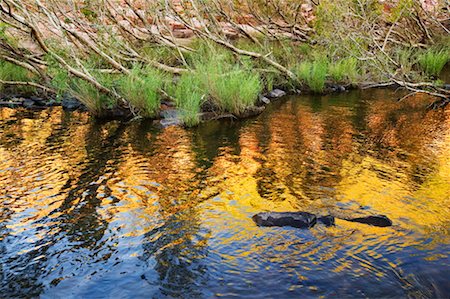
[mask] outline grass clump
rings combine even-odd
[[[450,59],[450,51],[446,50],[430,50],[425,53],[419,54],[418,60],[420,68],[427,74],[431,76],[438,76],[446,64]]]
[[[29,71],[21,67],[9,62],[5,61],[0,61],[0,80],[7,81],[21,81],[19,82],[33,81],[33,77],[31,76]],[[30,89],[26,87],[21,87],[19,88],[23,91]],[[0,84],[0,90],[3,90],[5,86],[2,85],[4,84]]]
[[[298,65],[295,72],[298,77],[302,82],[306,83],[311,90],[318,93],[324,91],[327,76],[328,68],[328,62],[326,58],[320,57],[312,62],[308,61],[303,62]]]
[[[95,87],[89,83],[81,79],[72,76],[64,69],[50,66],[49,72],[52,76],[51,86],[58,91],[57,98],[60,100],[67,96],[71,96],[75,97],[83,103],[93,114],[100,115],[104,109],[116,107],[116,101],[107,95],[101,92]],[[106,87],[111,88],[113,87],[114,78],[110,75],[97,72],[90,73],[95,77],[97,81]]]
[[[336,63],[330,64],[329,69],[329,74],[331,78],[337,82],[342,83],[353,83],[357,80],[358,72],[357,59],[352,57],[348,57],[350,58],[345,58],[338,61]]]
[[[254,105],[262,89],[262,85],[260,77],[257,73],[250,71],[245,65],[239,64],[233,61],[231,55],[211,55],[207,60],[196,63],[196,71],[199,75],[202,83],[202,88],[208,95],[213,105],[223,112],[228,112],[236,114],[242,113],[246,108]]]
[[[142,116],[147,117],[153,117],[157,115],[160,107],[160,96],[159,91],[163,86],[166,79],[163,73],[153,68],[149,67],[144,68],[136,64],[132,69],[130,74],[122,76],[119,82],[119,88],[121,95],[129,101],[132,105],[140,110]]]
[[[201,81],[198,75],[194,73],[186,73],[181,76],[178,81],[176,85],[172,88],[171,92],[175,99],[176,105],[180,112],[180,116],[183,122],[187,126],[193,126],[197,125],[200,121],[200,117],[201,107],[203,103],[204,93],[201,87]]]
[[[117,105],[116,100],[105,94],[101,92],[95,87],[89,83],[83,80],[76,78],[72,78],[69,82],[69,94],[70,94],[76,97],[91,111],[95,114],[99,115],[106,109],[112,109]],[[105,78],[96,78],[100,81],[105,81]],[[105,82],[100,82],[104,85],[105,85]]]

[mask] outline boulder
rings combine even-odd
[[[278,98],[282,97],[286,95],[286,92],[282,90],[278,89],[275,89],[273,90],[267,94],[267,97],[272,98]]]
[[[245,108],[245,110],[239,114],[235,114],[236,117],[242,119],[251,117],[256,116],[260,114],[265,110],[265,106],[252,106]]]
[[[64,98],[61,103],[61,107],[62,106],[64,110],[68,110],[71,111],[79,109],[82,105],[79,101],[73,98]]]
[[[317,217],[313,214],[305,212],[264,212],[254,215],[252,218],[258,226],[290,226],[300,228],[312,228],[316,223],[320,223],[328,227],[335,225],[335,217],[330,215]],[[379,227],[385,227],[392,226],[392,222],[386,215],[371,215],[369,216],[363,216],[355,218],[342,218],[343,220],[361,223]]]
[[[259,103],[262,104],[266,105],[269,104],[270,104],[270,99],[269,99],[266,97],[262,95],[259,95],[258,100],[259,98]]]
[[[23,103],[23,107],[27,108],[31,108],[35,107],[35,102],[33,100],[29,99],[24,99]]]
[[[33,101],[35,106],[39,106],[42,107],[46,105],[45,100],[43,98],[34,96],[31,96],[30,99],[31,100]]]
[[[171,126],[180,126],[184,123],[178,118],[169,118],[167,119],[161,119],[160,121],[160,125],[164,128]]]
[[[335,217],[328,215],[329,216],[324,216],[318,217],[317,221],[320,223],[324,224],[327,227],[334,226],[335,224]]]
[[[345,220],[353,222],[355,222],[367,224],[374,226],[381,227],[385,227],[392,226],[392,222],[387,216],[383,215],[372,215],[370,216],[366,216],[354,218],[346,219]]]
[[[285,226],[289,226],[299,228],[309,228],[315,225],[317,221],[316,215],[305,212],[263,212],[255,215],[252,218],[258,226],[265,226],[267,227],[276,226],[280,227]]]

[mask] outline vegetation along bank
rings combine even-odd
[[[186,126],[193,126],[205,119],[225,117],[241,118],[260,113],[271,97],[277,97],[283,94],[278,88],[291,92],[323,93],[341,91],[351,88],[364,88],[382,86],[395,86],[410,90],[410,94],[427,93],[445,102],[449,101],[450,92],[446,84],[436,78],[450,59],[450,25],[448,1],[408,0],[387,1],[371,0],[325,0],[319,1],[269,0],[228,1],[224,0],[174,0],[165,2],[129,0],[0,0],[0,70],[1,106],[34,106],[62,105],[72,109],[84,107],[97,117],[152,118],[177,118]]]

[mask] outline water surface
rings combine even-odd
[[[399,96],[390,91],[373,90],[321,97],[294,97],[274,103],[259,117],[240,122],[213,121],[194,129],[175,127],[161,129],[148,122],[121,123],[95,121],[84,113],[68,113],[57,108],[38,111],[0,109],[0,297],[85,298],[180,298],[245,297],[255,298],[356,297],[448,297],[450,293],[450,108],[433,111],[423,109],[430,100],[420,96],[401,103],[395,101]],[[300,211],[322,214],[350,215],[359,212],[385,214],[394,221],[394,227],[379,228],[337,219],[336,227],[328,228],[319,225],[309,230],[290,228],[261,228],[254,225],[251,216],[259,211]]]

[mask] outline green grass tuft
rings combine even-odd
[[[248,107],[254,105],[262,89],[262,85],[260,77],[256,72],[252,72],[244,65],[234,62],[231,55],[218,54],[209,56],[206,61],[196,62],[196,71],[199,75],[202,83],[202,87],[207,94],[214,105],[223,112],[229,112],[237,114],[242,113]]]
[[[438,76],[446,64],[450,59],[450,51],[446,50],[440,50],[438,51],[434,50],[430,50],[425,53],[419,55],[418,59],[419,65],[423,71],[427,74],[431,76]]]
[[[121,95],[135,107],[139,109],[142,116],[147,117],[155,117],[159,111],[160,105],[160,96],[159,91],[163,86],[166,79],[164,74],[153,68],[149,67],[143,68],[136,64],[132,69],[130,75],[123,75],[119,81],[119,88]]]
[[[329,69],[329,74],[332,79],[339,83],[354,83],[357,79],[358,75],[358,71],[357,60],[356,58],[348,57],[350,58],[345,58],[338,61],[336,63],[330,64]]]
[[[170,90],[171,94],[175,97],[176,103],[177,108],[179,109],[181,118],[184,124],[189,127],[197,125],[200,121],[200,117],[201,107],[203,103],[204,94],[201,87],[201,81],[198,75],[193,73],[186,73],[181,76],[178,81],[176,85]]]
[[[7,81],[19,81],[24,82],[29,81],[33,81],[33,77],[28,70],[16,65],[6,61],[0,61],[0,80]],[[28,91],[29,89],[30,88],[24,87],[19,87],[20,91]],[[0,84],[0,90],[4,90],[4,85]]]
[[[317,93],[322,92],[325,86],[327,76],[328,68],[328,60],[324,57],[319,57],[312,62],[306,61],[301,63],[296,67],[295,72],[300,80],[307,84],[312,91]]]

